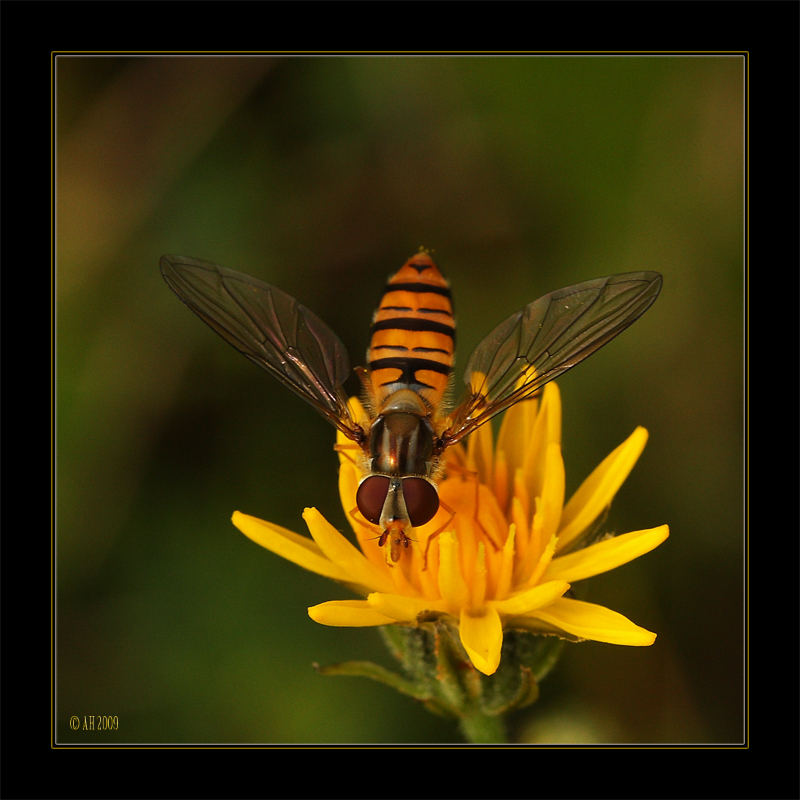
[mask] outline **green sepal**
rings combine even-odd
[[[509,647],[508,657],[531,671],[532,676],[537,683],[544,679],[556,664],[562,652],[566,639],[555,635],[544,635],[522,630],[507,630],[504,635],[504,642],[503,657],[507,656],[505,646]]]
[[[318,674],[329,676],[334,675],[342,676],[365,677],[384,684],[416,700],[420,701],[430,710],[440,715],[451,717],[455,715],[453,710],[445,707],[434,698],[430,697],[425,689],[396,673],[372,662],[366,661],[350,661],[325,666],[313,665]]]
[[[506,741],[502,715],[531,704],[539,697],[538,684],[556,663],[564,644],[562,639],[525,630],[508,630],[504,632],[503,648],[499,667],[493,675],[484,675],[473,666],[460,640],[458,629],[441,617],[403,626],[382,626],[379,630],[390,652],[402,665],[403,675],[367,661],[354,661],[316,668],[320,674],[366,677],[384,684],[422,703],[435,714],[458,719],[463,733],[469,742],[495,743]]]

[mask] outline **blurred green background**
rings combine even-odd
[[[178,301],[159,276],[159,256],[174,253],[209,259],[279,285],[337,330],[357,364],[363,363],[372,313],[388,276],[424,244],[452,282],[458,319],[460,361],[504,317],[546,292],[594,277],[649,268],[664,273],[660,300],[630,331],[561,379],[568,494],[640,423],[651,431],[647,449],[613,504],[608,524],[619,532],[670,524],[671,536],[657,551],[590,582],[587,599],[607,605],[659,635],[650,649],[587,643],[568,645],[556,671],[543,682],[540,702],[511,719],[515,741],[731,743],[743,739],[743,423],[743,59],[735,57],[60,57],[56,59],[56,701],[58,742],[321,743],[459,742],[456,726],[366,679],[319,677],[311,664],[363,658],[394,667],[375,630],[325,628],[308,619],[307,606],[352,594],[250,543],[229,521],[235,508],[306,534],[301,510],[313,504],[341,529],[347,528],[337,495],[333,429],[301,401],[219,339]],[[71,715],[117,715],[118,733],[70,731]]]

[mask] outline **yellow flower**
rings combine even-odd
[[[488,423],[470,436],[466,449],[459,444],[448,450],[444,478],[438,482],[442,507],[429,523],[412,531],[415,540],[396,563],[387,558],[388,547],[378,547],[379,530],[365,522],[355,508],[359,473],[347,450],[340,451],[340,496],[360,549],[333,527],[314,507],[305,510],[303,517],[314,540],[236,511],[232,522],[253,541],[299,565],[349,586],[365,599],[334,600],[309,608],[311,619],[332,626],[414,625],[439,618],[458,628],[458,636],[475,669],[491,676],[499,667],[504,628],[626,645],[651,645],[656,636],[613,610],[564,596],[573,583],[619,566],[659,546],[668,536],[667,525],[591,542],[594,524],[609,505],[645,447],[648,432],[640,426],[599,465],[564,506],[565,481],[561,447],[561,402],[556,384],[546,386],[541,399],[519,403],[507,411],[495,444]],[[351,401],[355,419],[365,417],[358,401]]]

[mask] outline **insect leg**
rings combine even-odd
[[[479,519],[479,497],[480,481],[477,473],[471,473],[475,480],[475,501],[473,519],[485,537],[497,551],[501,549],[501,545],[495,541],[494,537],[489,533]]]
[[[334,444],[334,452],[341,453],[350,461],[355,465],[357,464],[356,460],[352,456],[348,454],[347,450],[362,450],[361,446],[356,443],[348,443],[340,444]]]
[[[432,541],[442,533],[450,524],[454,518],[456,513],[455,509],[452,508],[440,498],[439,501],[440,507],[451,514],[447,521],[428,537],[423,556],[423,565],[421,571],[425,571],[427,567],[428,552]]]
[[[360,512],[357,506],[349,512],[349,516],[357,523],[363,527],[367,528],[370,532],[374,532],[379,529],[359,516]],[[379,538],[383,535],[379,530],[379,535],[374,537],[370,537],[367,541]]]
[[[453,463],[453,464],[448,463],[447,469],[452,472],[459,473],[466,479],[475,479],[475,495],[473,520],[485,537],[491,544],[495,550],[500,550],[502,545],[495,541],[495,538],[490,534],[482,523],[479,518],[479,500],[480,480],[479,475],[476,471],[468,469],[467,467],[460,464]]]

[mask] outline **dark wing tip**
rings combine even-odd
[[[195,269],[203,269],[210,272],[219,271],[219,267],[215,263],[186,256],[167,254],[161,256],[159,263],[161,272],[165,279],[169,276],[180,276],[180,267],[184,266],[191,267]]]
[[[186,263],[188,261],[192,261],[192,259],[188,259],[187,257],[169,254],[162,255],[159,262],[162,274],[175,270],[176,266],[182,263]]]
[[[641,273],[642,278],[647,284],[646,288],[642,291],[642,297],[648,299],[642,314],[655,301],[659,294],[663,285],[663,277],[661,273],[654,271],[646,271]]]
[[[160,271],[165,280],[174,272],[173,262],[180,258],[173,255],[162,255],[159,261]]]
[[[644,282],[660,289],[663,282],[663,278],[662,274],[656,271],[641,271],[635,272],[615,274],[604,279],[607,283],[616,283],[640,281]]]
[[[662,274],[656,271],[643,271],[641,272],[630,273],[611,276],[616,282],[640,280],[648,284],[648,289],[655,297],[660,291],[663,284],[663,278]]]

